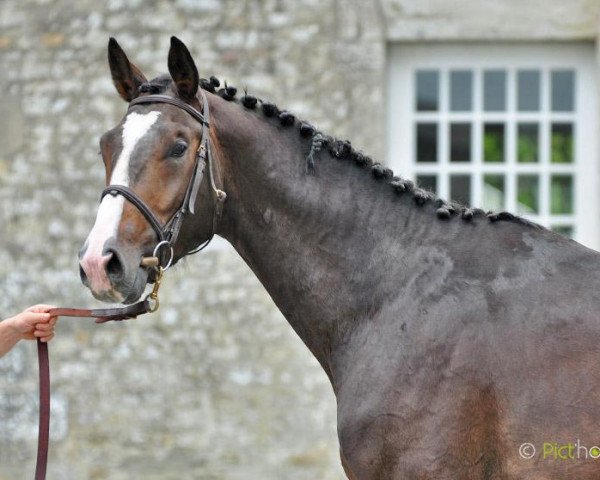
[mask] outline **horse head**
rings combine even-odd
[[[210,147],[208,141],[208,100],[203,92],[199,94],[199,78],[197,69],[188,48],[178,38],[172,37],[168,60],[169,75],[162,75],[150,82],[129,59],[113,37],[108,43],[108,58],[113,82],[119,94],[129,105],[129,109],[119,124],[101,136],[100,149],[105,168],[107,189],[103,192],[95,223],[79,253],[81,279],[98,300],[131,303],[140,297],[147,283],[153,281],[156,272],[140,260],[153,254],[169,263],[176,262],[191,250],[210,239],[214,233],[215,192],[220,193],[203,175],[204,160]]]

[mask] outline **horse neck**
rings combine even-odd
[[[400,267],[402,256],[409,255],[414,242],[407,225],[414,212],[409,203],[398,201],[389,184],[373,179],[365,169],[345,161],[333,159],[326,151],[316,158],[315,173],[306,173],[306,159],[311,140],[301,139],[297,128],[281,128],[276,121],[260,118],[261,114],[246,111],[240,106],[219,102],[213,113],[214,139],[225,186],[228,196],[218,234],[228,240],[251,268],[286,318],[331,377],[329,362],[331,350],[344,334],[363,318],[368,318],[386,296],[396,295],[398,290],[383,278],[394,275]],[[392,215],[396,218],[393,227],[389,220]]]

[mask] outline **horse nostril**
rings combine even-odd
[[[118,255],[117,255],[115,251],[111,252],[111,257],[106,266],[107,274],[109,278],[113,279],[122,277],[124,270],[123,265]]]
[[[79,265],[79,271],[81,282],[85,285],[87,285],[88,280],[87,275],[81,265]]]

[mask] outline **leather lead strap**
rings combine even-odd
[[[50,377],[48,347],[47,343],[37,339],[40,393],[39,400],[39,424],[37,458],[35,474],[35,480],[45,480],[46,476],[49,444],[50,400]],[[49,310],[49,315],[60,317],[96,318],[96,323],[102,323],[110,321],[117,321],[135,318],[151,311],[148,300],[144,300],[132,305],[116,308],[96,309],[57,308]]]
[[[38,441],[37,460],[35,474],[35,480],[44,480],[46,475],[49,439],[50,403],[50,376],[49,367],[48,344],[37,339],[38,360],[39,372],[39,382],[40,386],[39,395],[39,422]]]

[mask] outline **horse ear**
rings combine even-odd
[[[168,64],[169,72],[177,87],[177,90],[180,96],[190,99],[194,97],[198,91],[199,81],[199,77],[197,69],[193,59],[187,47],[177,38],[172,35],[170,48],[168,56]]]
[[[129,102],[136,96],[140,85],[147,82],[146,78],[139,68],[129,61],[125,53],[115,39],[111,37],[108,44],[108,59],[113,82],[119,94],[125,101]]]

